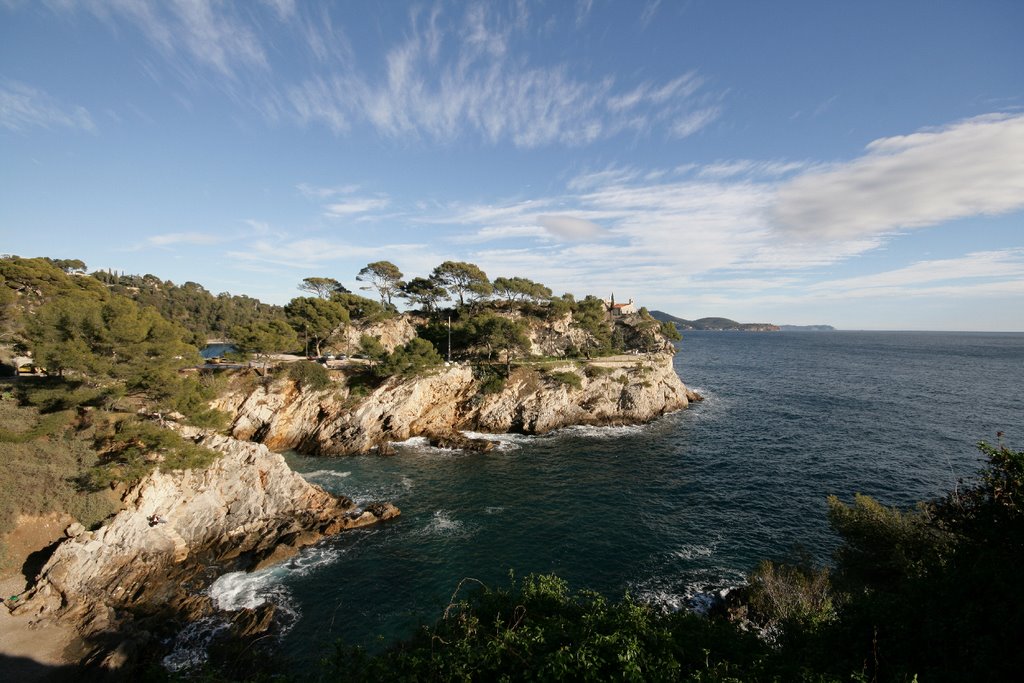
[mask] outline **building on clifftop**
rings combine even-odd
[[[615,303],[614,292],[609,299],[603,300],[608,312],[613,316],[618,316],[637,313],[639,309],[635,306],[633,298],[629,299],[628,303]]]

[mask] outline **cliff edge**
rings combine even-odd
[[[686,407],[699,396],[688,390],[675,372],[670,352],[646,355],[626,355],[584,362],[569,361],[543,365],[518,367],[506,378],[495,383],[484,367],[456,364],[438,368],[416,377],[390,377],[369,391],[344,371],[331,372],[334,386],[325,390],[309,390],[288,379],[279,379],[250,389],[233,391],[221,398],[215,406],[235,416],[230,432],[238,439],[258,441],[275,450],[295,449],[305,453],[325,455],[357,454],[387,448],[388,443],[420,436],[432,438],[460,431],[539,434],[570,425],[613,425],[642,423]]]
[[[89,649],[88,663],[115,670],[133,662],[140,649],[173,626],[188,623],[212,613],[213,607],[203,589],[223,572],[253,568],[282,559],[324,536],[398,516],[400,510],[389,504],[374,504],[362,509],[345,497],[335,497],[292,471],[281,456],[262,446],[183,427],[182,433],[223,455],[208,469],[152,473],[124,494],[125,509],[97,531],[86,531],[77,523],[68,528],[68,538],[57,546],[36,582],[14,613],[37,624],[53,618],[76,624]],[[272,615],[238,614],[250,634],[265,629]]]

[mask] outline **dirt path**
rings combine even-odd
[[[73,519],[65,515],[49,515],[41,517],[20,517],[15,529],[5,537],[9,562],[6,570],[0,577],[0,595],[4,603],[0,611],[0,681],[75,681],[78,668],[74,665],[85,653],[74,629],[67,625],[52,621],[37,622],[31,615],[14,615],[9,611],[18,605],[18,598],[29,586],[23,571],[31,574],[41,568],[46,549],[63,536],[63,531]]]

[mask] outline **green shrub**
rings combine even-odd
[[[24,444],[41,438],[54,436],[68,425],[73,416],[71,410],[40,415],[36,423],[24,431],[16,431],[0,428],[0,443],[15,444]]]
[[[582,389],[582,378],[576,373],[572,371],[554,371],[547,373],[547,378],[558,385],[563,385],[578,389]]]
[[[317,363],[308,361],[298,361],[288,366],[287,373],[288,377],[295,381],[301,387],[316,390],[322,390],[333,386],[328,371],[321,365]]]
[[[396,349],[373,368],[377,376],[386,377],[395,375],[414,376],[427,369],[441,364],[443,360],[431,342],[418,337],[413,339],[404,346]]]
[[[749,578],[749,602],[752,620],[768,630],[782,626],[814,628],[834,620],[836,615],[829,570],[813,566],[808,560],[797,564],[777,564],[765,559]]]
[[[565,580],[553,575],[530,575],[518,587],[514,581],[509,589],[479,588],[467,598],[451,603],[435,625],[421,629],[412,639],[372,658],[359,648],[338,647],[334,657],[326,662],[325,680],[352,681],[400,680],[463,681],[475,680],[514,681],[593,681],[756,680],[768,650],[754,637],[686,613],[668,614],[627,597],[614,602],[593,591],[572,592]]]
[[[591,379],[595,379],[613,374],[616,370],[613,368],[589,364],[584,367],[584,372],[587,377]]]
[[[113,435],[100,438],[103,453],[98,464],[89,470],[84,483],[94,490],[104,488],[116,482],[132,483],[141,479],[158,466],[165,471],[206,468],[218,457],[217,453],[185,439],[178,434],[153,423],[127,418],[116,424]]]

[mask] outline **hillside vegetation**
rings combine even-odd
[[[8,256],[0,258],[0,369],[13,376],[19,366],[35,366],[37,373],[7,380],[0,420],[0,440],[10,461],[0,482],[6,493],[25,487],[26,495],[7,495],[0,516],[0,535],[9,529],[18,515],[49,511],[68,512],[89,527],[112,511],[109,499],[95,494],[138,480],[157,465],[169,469],[205,465],[213,454],[193,447],[155,423],[169,418],[202,427],[223,428],[228,417],[209,407],[230,381],[222,373],[181,371],[201,364],[198,346],[211,336],[230,339],[241,353],[264,363],[275,353],[360,353],[367,361],[349,366],[348,383],[371,388],[392,375],[412,376],[443,363],[447,355],[489,367],[479,371],[492,379],[482,390],[501,385],[514,364],[528,359],[539,349],[565,359],[596,357],[630,350],[665,351],[678,336],[672,326],[662,326],[645,312],[613,318],[604,302],[594,297],[553,296],[549,288],[520,276],[490,279],[475,264],[448,261],[436,267],[430,277],[405,280],[396,265],[383,261],[368,264],[354,279],[378,298],[356,295],[332,277],[309,277],[299,283],[300,295],[281,308],[227,293],[214,296],[194,282],[179,286],[149,274],[141,276],[101,271],[88,274],[82,261]],[[272,372],[318,390],[334,386],[323,366],[302,362]],[[388,324],[409,330],[400,343],[381,344],[380,329]],[[416,309],[410,313],[400,313],[392,300],[403,299]],[[570,382],[579,378],[555,376],[555,380]]]

